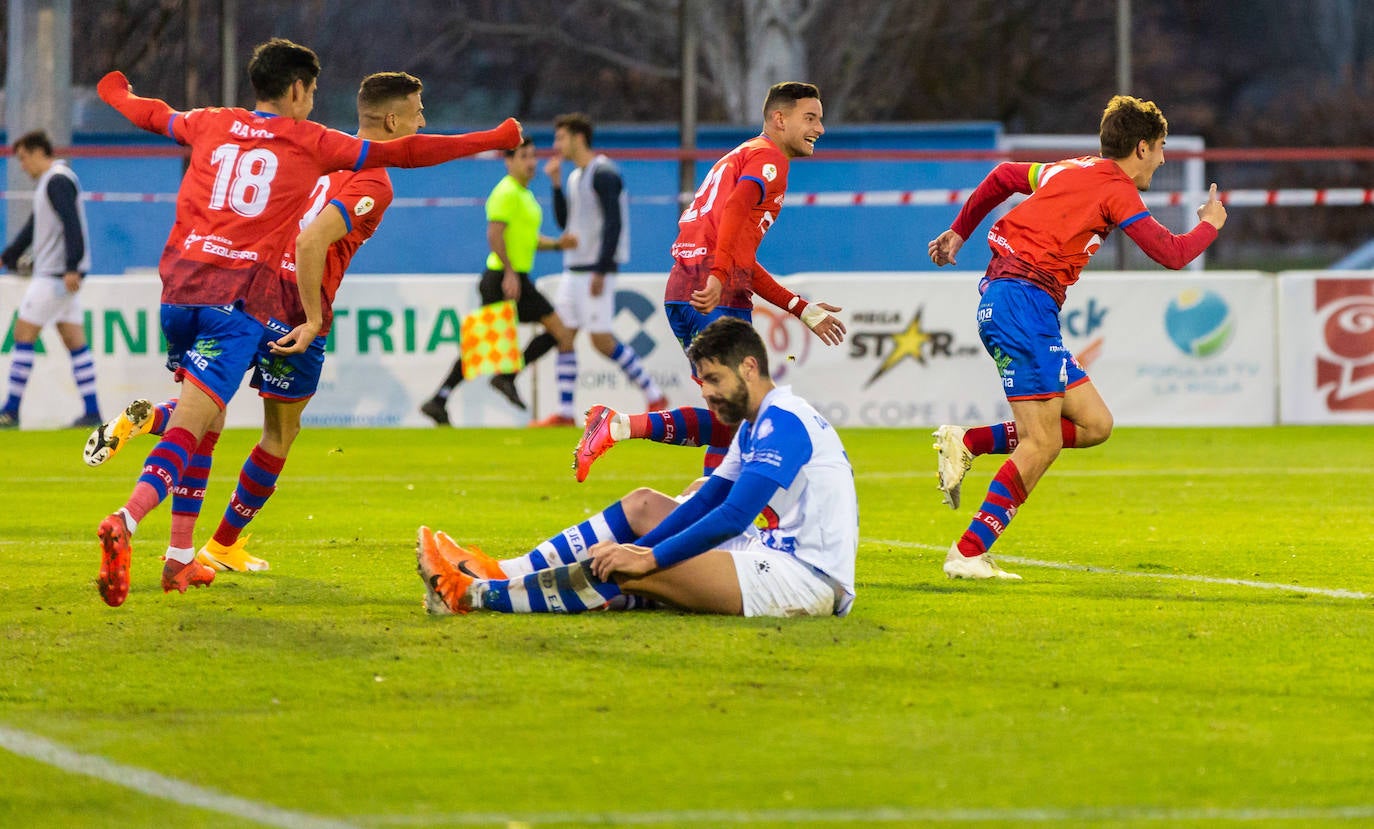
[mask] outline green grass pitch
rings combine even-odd
[[[7,826],[899,826],[1293,826],[1374,820],[1374,428],[1287,427],[1255,429],[1120,429],[1104,447],[1063,453],[996,549],[1024,583],[948,582],[939,569],[946,547],[965,527],[999,461],[979,458],[957,514],[940,504],[926,432],[855,430],[843,434],[857,473],[862,522],[857,603],[848,619],[770,620],[696,617],[671,613],[426,617],[413,554],[416,526],[425,522],[498,555],[517,554],[641,484],[674,492],[693,477],[701,452],[637,442],[614,448],[579,486],[568,468],[575,430],[309,430],[301,435],[274,497],[253,526],[250,549],[272,561],[269,573],[221,575],[212,587],[164,596],[157,584],[170,514],[164,504],[136,534],[131,596],[121,609],[104,607],[95,590],[97,522],[126,498],[150,439],[92,471],[79,462],[82,433],[0,433],[0,745],[0,825]],[[212,531],[255,434],[236,430],[221,439],[197,542]]]

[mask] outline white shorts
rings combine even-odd
[[[64,323],[83,324],[83,308],[79,299],[80,293],[69,293],[66,289],[63,276],[35,275],[30,278],[30,283],[19,305],[18,317],[26,322],[41,327],[51,323]]]
[[[743,602],[743,614],[747,617],[764,616],[781,617],[804,616],[830,616],[836,613],[838,601],[836,590],[811,568],[792,556],[768,548],[755,534],[742,534],[727,541],[717,548],[729,552],[734,559]]]
[[[590,272],[580,271],[565,271],[561,276],[554,302],[556,312],[567,327],[592,333],[611,333],[615,308],[616,276],[613,272],[604,275],[604,289],[599,296],[592,297],[590,287],[592,276]]]

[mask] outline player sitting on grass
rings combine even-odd
[[[420,527],[417,546],[417,568],[426,588],[426,608],[432,613],[464,613],[480,609],[508,612],[575,612],[604,608],[623,595],[646,598],[694,612],[752,616],[846,615],[852,605],[858,533],[858,508],[852,468],[837,433],[811,405],[770,379],[763,340],[746,321],[724,317],[707,326],[687,350],[713,415],[738,429],[724,461],[694,496],[682,503],[653,489],[639,488],[581,524],[566,529],[523,556],[499,562],[475,549],[464,549],[445,534]]]

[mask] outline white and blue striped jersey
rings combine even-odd
[[[858,505],[852,466],[836,431],[809,403],[792,393],[790,386],[777,386],[765,396],[755,420],[742,422],[726,457],[714,474],[734,483],[745,471],[760,475],[776,483],[779,489],[771,496],[759,522],[759,537],[768,548],[793,556],[838,583],[847,595],[841,613],[846,612],[854,594],[856,552],[858,544]]]

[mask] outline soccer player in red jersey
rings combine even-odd
[[[277,37],[256,48],[248,68],[257,99],[255,110],[214,108],[177,112],[161,100],[134,96],[123,73],[110,72],[97,84],[100,97],[140,128],[167,135],[191,147],[190,165],[178,193],[177,217],[161,259],[163,331],[169,345],[169,365],[183,382],[181,395],[161,440],[151,453],[127,503],[100,524],[102,560],[97,586],[107,604],[118,607],[128,595],[132,536],[139,521],[177,485],[193,455],[209,456],[223,422],[223,411],[262,345],[281,355],[306,352],[324,325],[320,288],[324,263],[298,263],[297,279],[304,320],[283,337],[264,326],[282,304],[285,286],[278,273],[281,259],[320,176],[335,171],[390,166],[428,166],[481,151],[515,146],[521,139],[519,124],[511,118],[494,130],[458,136],[412,136],[378,144],[306,121],[313,107],[319,61],[310,49]],[[178,554],[167,558],[162,581],[164,591],[211,583],[214,571],[193,561],[194,555]]]
[[[929,255],[936,266],[954,264],[957,252],[983,219],[996,206],[1016,192],[1030,196],[993,224],[987,236],[994,256],[980,285],[982,296],[977,315],[980,337],[998,369],[1015,421],[969,429],[946,425],[936,430],[940,487],[948,504],[958,509],[961,480],[976,454],[1010,452],[966,532],[952,545],[942,569],[951,578],[1020,578],[999,568],[987,552],[1063,448],[1085,448],[1107,440],[1114,420],[1101,396],[1063,343],[1058,317],[1066,292],[1113,227],[1119,227],[1155,261],[1171,269],[1183,268],[1215,240],[1228,215],[1212,184],[1207,202],[1198,208],[1199,223],[1187,234],[1174,235],[1151,216],[1140,196],[1163,161],[1168,122],[1154,102],[1116,95],[1109,102],[1100,121],[1101,156],[1073,158],[1052,164],[1002,163],[973,192],[950,228],[929,243]]]
[[[762,134],[741,144],[714,164],[679,220],[679,234],[672,248],[673,264],[667,281],[664,309],[674,333],[685,351],[699,332],[721,315],[752,321],[753,293],[800,318],[823,342],[832,345],[842,342],[846,328],[832,313],[842,309],[822,302],[810,303],[782,286],[756,260],[758,246],[782,209],[791,159],[812,156],[815,143],[824,133],[819,89],[810,83],[786,82],[772,85],[763,105],[764,125]],[[591,464],[620,439],[641,438],[681,445],[708,445],[705,466],[708,475],[724,458],[735,429],[722,423],[704,406],[626,416],[598,404],[587,412],[584,433],[574,452],[577,481],[585,480]]]

